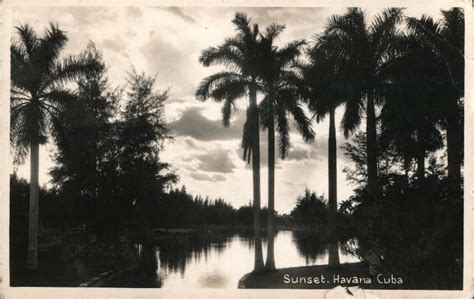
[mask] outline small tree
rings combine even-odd
[[[73,218],[83,223],[86,222],[88,228],[95,231],[99,229],[97,220],[104,218],[98,204],[107,198],[111,186],[105,182],[116,175],[106,170],[114,155],[114,147],[110,139],[114,134],[114,124],[112,118],[118,107],[118,94],[110,88],[105,73],[105,68],[98,72],[83,76],[78,80],[77,100],[66,107],[62,116],[63,121],[56,123],[56,133],[55,138],[58,148],[55,158],[56,166],[51,170],[52,182],[64,193],[64,200],[70,201],[70,210],[73,214]],[[92,43],[88,48],[88,54],[102,60],[101,55]]]
[[[168,128],[164,118],[164,103],[168,97],[167,92],[154,91],[155,78],[134,72],[129,72],[128,83],[127,101],[121,115],[122,117],[119,127],[119,150],[117,158],[119,162],[122,193],[129,208],[135,207],[136,215],[139,222],[139,228],[145,240],[149,240],[152,209],[170,184],[177,181],[177,176],[169,171],[170,165],[161,161],[159,155],[165,141],[172,139],[167,134]]]

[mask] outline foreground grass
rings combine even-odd
[[[61,240],[56,247],[45,250],[40,250],[38,254],[40,266],[38,270],[27,270],[25,263],[25,259],[23,255],[18,255],[14,257],[10,257],[10,273],[11,277],[10,281],[12,286],[45,286],[68,287],[76,287],[90,280],[91,278],[100,277],[107,273],[110,273],[128,266],[136,260],[137,254],[137,250],[131,242],[90,242],[81,238],[77,238],[73,240],[69,236]]]

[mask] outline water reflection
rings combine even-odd
[[[216,235],[189,235],[171,236],[160,238],[153,246],[142,247],[142,261],[139,268],[124,274],[116,281],[110,284],[114,286],[143,287],[180,288],[196,287],[201,288],[236,288],[239,279],[253,269],[254,247],[252,234],[236,234],[228,233]],[[321,264],[328,264],[327,247],[319,236],[306,232],[279,231],[274,237],[275,258],[276,268],[282,268]],[[358,261],[346,253],[340,252],[341,263],[350,262]],[[263,238],[264,253],[266,252],[267,240]]]
[[[123,270],[111,281],[106,282],[104,286],[107,287],[116,287],[139,288],[162,288],[162,278],[160,275],[160,264],[159,251],[155,244],[141,244],[137,246],[138,248],[138,266]]]
[[[321,235],[306,231],[294,231],[292,240],[301,256],[303,256],[307,265],[314,264],[322,264],[326,254],[327,247]]]
[[[202,264],[208,263],[211,255],[215,258],[219,259],[219,258],[226,248],[232,236],[231,234],[227,235],[198,235],[172,236],[160,239],[157,243],[157,247],[160,253],[161,270],[166,273],[171,272],[178,272],[184,275],[185,270],[187,265],[195,263]]]

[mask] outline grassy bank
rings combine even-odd
[[[33,271],[27,270],[24,263],[18,263],[10,269],[11,286],[35,286],[72,287],[76,287],[88,281],[95,277],[99,277],[127,266],[132,262],[132,260],[120,259],[114,257],[105,259],[103,254],[92,253],[88,256],[77,256],[70,259],[64,260],[57,254],[53,252],[43,252],[39,254],[40,269]]]

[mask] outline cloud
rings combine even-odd
[[[143,16],[143,14],[141,10],[141,8],[137,7],[128,7],[127,10],[127,16],[134,18],[139,18]]]
[[[180,8],[176,7],[170,7],[168,8],[163,8],[167,11],[183,20],[188,23],[197,23],[197,20],[194,18],[188,15],[184,14],[182,10]]]
[[[275,22],[289,23],[298,22],[314,22],[314,18],[322,14],[325,8],[301,8],[293,7],[295,8],[283,7],[267,7],[263,8],[257,7],[250,8],[245,9],[254,20],[255,22],[260,23],[266,23],[264,24]]]
[[[189,176],[195,180],[199,181],[203,181],[220,182],[226,181],[226,177],[225,176],[220,174],[210,175],[205,174],[201,173],[194,173],[196,172],[192,173]]]
[[[309,144],[299,144],[292,147],[289,151],[288,155],[285,160],[291,161],[318,160],[327,161],[328,157],[328,139],[324,137],[316,138],[316,140]],[[337,141],[337,157],[339,161],[342,161],[342,163],[347,163],[348,160],[340,146],[347,141],[339,137],[340,140]]]
[[[223,175],[219,174],[216,174],[212,176],[213,180],[216,181],[225,181],[226,179],[227,178]]]
[[[185,141],[186,146],[190,148],[191,149],[200,150],[204,149],[203,148],[197,145],[195,141],[191,138],[186,138]]]
[[[199,160],[198,170],[210,172],[231,173],[236,168],[235,164],[231,161],[230,155],[231,151],[221,148],[217,148],[205,154],[200,154],[195,157]]]
[[[97,25],[97,23],[104,23],[113,22],[117,20],[117,13],[105,7],[67,7],[61,8],[57,7],[59,8],[54,8],[54,12],[60,15],[64,15],[70,13],[73,17],[77,24],[82,26],[85,25]],[[48,10],[51,11],[51,9],[49,6]]]
[[[116,52],[122,52],[125,50],[125,46],[123,41],[119,38],[106,38],[102,43],[103,48],[106,49]]]
[[[242,116],[238,115],[236,120],[227,128],[223,127],[221,120],[210,120],[202,115],[203,108],[191,107],[186,109],[178,120],[170,123],[171,133],[174,136],[188,136],[201,141],[224,140],[228,140],[241,138],[242,128],[244,121]]]
[[[310,150],[302,148],[295,148],[291,150],[290,150],[288,154],[288,160],[302,160],[309,159],[310,157]]]
[[[189,36],[177,41],[170,29],[162,25],[158,30],[159,34],[154,34],[154,32],[149,32],[146,43],[137,48],[145,61],[149,63],[147,67],[153,75],[158,75],[158,79],[160,83],[171,87],[176,96],[188,96],[194,94],[197,84],[196,72],[202,71],[202,67],[198,63],[197,59],[193,54],[197,51],[195,43]],[[187,48],[187,51],[183,51],[183,48]]]

